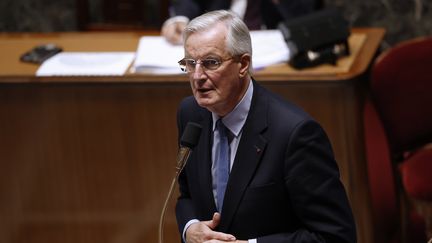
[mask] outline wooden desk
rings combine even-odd
[[[22,53],[40,43],[55,43],[64,47],[65,51],[135,51],[141,33],[58,33],[54,34],[0,34],[0,166],[0,242],[78,242],[82,243],[109,242],[156,242],[158,217],[174,171],[177,149],[176,141],[177,135],[175,119],[177,106],[181,99],[191,93],[185,75],[158,76],[146,74],[128,74],[121,77],[35,77],[36,65],[20,63],[18,59]],[[326,65],[301,71],[294,70],[285,64],[269,67],[253,75],[263,85],[302,106],[322,124],[331,139],[340,168],[342,179],[346,187],[356,219],[358,231],[358,242],[365,243],[373,242],[373,237],[366,167],[363,149],[363,137],[361,121],[361,110],[363,91],[367,84],[367,72],[384,33],[384,29],[354,29],[350,44],[353,54],[349,57],[341,59],[336,67]],[[179,242],[173,210],[174,200],[167,214],[165,236],[166,242]]]

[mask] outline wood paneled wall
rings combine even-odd
[[[173,175],[177,151],[176,109],[181,99],[191,93],[188,82],[170,83],[56,83],[42,83],[0,84],[0,242],[21,243],[77,243],[120,243],[157,242],[159,215]],[[360,113],[359,81],[338,82],[291,82],[264,82],[265,86],[300,105],[321,123],[331,139],[340,168],[342,179],[347,189],[357,221],[359,232],[359,242],[370,242],[368,203],[361,198],[368,192],[365,183],[365,169],[361,152]],[[173,209],[175,200],[171,200],[166,217],[165,242],[180,242]]]

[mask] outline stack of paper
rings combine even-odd
[[[253,56],[252,60],[253,66],[255,70],[264,68],[271,65],[281,63],[287,62],[289,60],[290,54],[288,47],[283,37],[282,33],[278,30],[263,30],[261,31],[251,31],[251,36]]]
[[[50,58],[43,63],[36,72],[36,76],[119,76],[124,75],[134,58],[135,53],[131,52],[62,52]]]
[[[144,36],[140,38],[135,61],[133,67],[136,72],[147,72],[161,74],[170,74],[181,73],[178,63],[184,56],[184,51],[183,46],[173,45],[169,43],[161,36]],[[287,62],[289,58],[289,50],[280,31],[276,30],[264,30],[262,31],[252,31],[251,34],[253,54],[252,62],[254,69],[260,69],[273,64]]]
[[[182,73],[179,67],[178,62],[180,60],[184,57],[184,51],[182,46],[177,45],[173,45],[166,41],[164,37],[158,36],[144,36],[140,38],[137,50],[136,57],[133,68],[134,68],[135,72],[148,72],[162,74]]]

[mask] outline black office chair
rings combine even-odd
[[[144,0],[101,0],[101,6],[91,6],[91,1],[87,0],[76,0],[76,8],[77,26],[80,31],[118,31],[141,30],[160,30],[161,23],[168,17],[168,0],[157,1],[157,5],[150,6]]]

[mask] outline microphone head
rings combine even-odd
[[[201,132],[202,127],[200,124],[192,122],[188,122],[184,131],[181,138],[180,143],[181,145],[192,149],[193,148],[195,147],[198,142]]]

